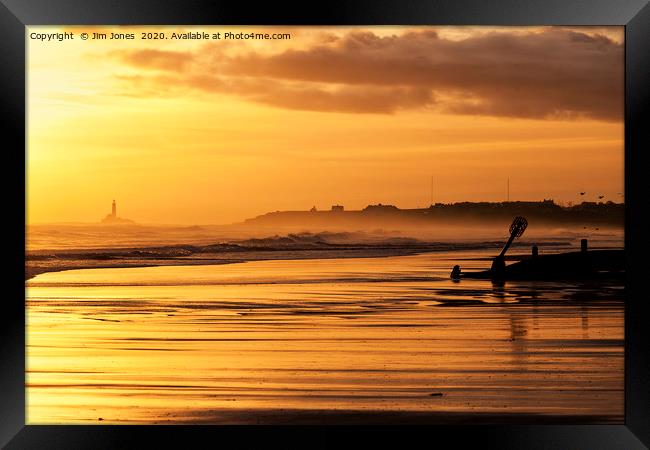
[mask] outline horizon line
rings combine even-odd
[[[70,220],[66,221],[44,222],[38,222],[30,223],[25,220],[25,226],[66,225],[91,225],[112,226],[158,226],[181,227],[214,226],[229,226],[245,224],[246,221],[268,214],[283,212],[313,212],[309,209],[304,210],[283,210],[269,211],[261,213],[252,217],[245,218],[238,221],[226,223],[187,223],[141,222],[134,222],[130,224],[106,224],[99,221],[87,222]],[[584,204],[606,205],[610,203],[614,205],[625,205],[624,201],[619,203],[609,200],[607,202],[589,201],[585,201],[578,203],[574,203],[569,201],[570,205],[561,204],[552,199],[545,199],[541,200],[519,200],[497,201],[459,201],[446,203],[442,202],[433,203],[428,206],[409,208],[401,208],[393,204],[384,203],[368,204],[365,208],[346,210],[342,212],[362,212],[366,208],[372,206],[379,206],[394,207],[401,211],[426,210],[438,205],[452,205],[469,203],[472,204],[494,204],[517,203],[552,203],[563,208],[572,207]],[[314,212],[333,212],[332,207],[335,206],[345,206],[338,204],[332,206],[328,209],[315,210]]]

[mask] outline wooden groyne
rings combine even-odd
[[[606,279],[610,278],[623,279],[625,275],[625,250],[620,249],[587,251],[584,241],[580,251],[557,254],[541,255],[534,251],[530,257],[519,262],[507,266],[498,272],[491,270],[461,274],[461,278],[478,279],[523,280],[577,280]]]

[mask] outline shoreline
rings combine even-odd
[[[172,266],[217,265],[241,263],[254,261],[283,260],[337,259],[350,258],[370,258],[418,255],[424,253],[431,253],[443,250],[424,249],[405,251],[390,251],[374,249],[369,251],[359,251],[341,250],[329,251],[321,250],[299,251],[278,251],[254,252],[258,254],[235,258],[233,254],[219,254],[212,258],[179,258],[157,259],[134,259],[121,258],[110,262],[87,259],[59,260],[48,266],[38,265],[31,265],[27,262],[25,266],[25,282],[42,273],[87,269],[153,267]]]
[[[284,260],[335,259],[362,258],[380,258],[402,256],[413,256],[428,253],[436,253],[473,250],[497,250],[501,245],[481,246],[456,244],[447,246],[433,245],[395,246],[371,246],[361,247],[352,245],[326,249],[322,248],[276,249],[259,249],[246,251],[193,253],[187,255],[156,253],[152,256],[139,256],[138,253],[146,253],[147,248],[120,250],[109,250],[102,252],[97,252],[70,250],[50,255],[34,253],[26,255],[25,268],[25,282],[42,273],[87,269],[175,266],[217,265],[257,261]],[[512,254],[505,257],[505,261],[516,262],[529,258],[529,254]],[[485,257],[480,260],[490,260],[492,257]],[[173,247],[166,247],[162,249],[173,249]],[[519,245],[521,249],[526,245]]]

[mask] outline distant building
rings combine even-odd
[[[339,212],[343,212],[344,210],[344,206],[340,205],[334,205],[331,207],[331,211]]]
[[[375,205],[369,205],[364,208],[363,211],[382,212],[384,212],[399,211],[399,207],[398,209],[395,205],[384,205],[380,203],[379,203]]]
[[[131,224],[135,223],[131,220],[117,217],[116,206],[116,201],[113,199],[112,204],[111,213],[106,215],[102,222],[104,224]]]
[[[317,210],[315,206],[313,206],[310,210],[310,212],[316,212]]]

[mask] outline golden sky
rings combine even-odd
[[[27,223],[97,222],[110,211],[110,202],[117,199],[118,215],[143,223],[190,224],[226,224],[275,210],[327,209],[335,203],[357,210],[371,203],[394,204],[405,209],[429,205],[432,175],[435,180],[435,202],[506,200],[508,177],[511,201],[551,198],[564,203],[598,199],[622,201],[624,175],[623,96],[623,28],[356,27],[278,27],[272,28],[178,27],[29,27],[26,36],[28,48],[27,89],[28,130],[27,165]],[[141,40],[140,32],[194,32],[223,33],[220,40]],[[223,40],[225,32],[291,33],[288,40]],[[83,32],[135,33],[135,40],[80,40]],[[50,33],[73,31],[75,40],[45,41],[30,39],[31,33]]]

